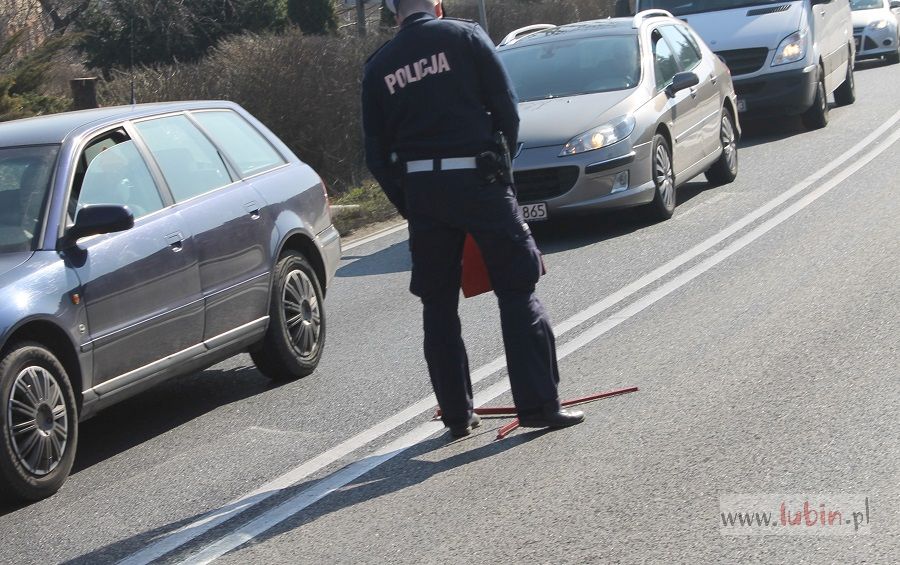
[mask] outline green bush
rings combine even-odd
[[[260,35],[248,34],[226,40],[206,58],[195,63],[141,68],[134,74],[137,102],[201,99],[227,99],[242,105],[275,132],[298,156],[317,170],[336,194],[362,183],[369,176],[365,168],[360,120],[360,82],[363,62],[386,38],[372,34],[366,37],[306,36],[295,28],[284,33]],[[125,77],[100,84],[98,95],[102,105],[126,104],[129,100],[129,80]]]
[[[3,121],[63,111],[69,108],[70,104],[67,99],[46,95],[41,92],[48,79],[54,55],[67,46],[68,39],[56,38],[45,42],[42,46],[22,58],[15,57],[14,52],[23,37],[23,32],[17,32],[0,45],[0,121]]]

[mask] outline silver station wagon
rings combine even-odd
[[[520,99],[521,126],[513,171],[525,221],[539,221],[573,213],[643,205],[658,219],[671,218],[676,204],[676,188],[703,172],[712,184],[726,184],[737,178],[737,144],[740,133],[735,92],[728,68],[685,23],[660,10],[648,10],[633,17],[575,23],[563,26],[536,25],[511,33],[497,49]]]
[[[193,372],[247,350],[262,373],[274,379],[292,379],[312,373],[321,358],[325,341],[324,298],[340,257],[340,238],[331,220],[328,200],[321,179],[274,135],[238,105],[226,102],[196,102],[131,106],[68,113],[0,124],[0,327],[0,497],[34,501],[58,491],[72,468],[81,420],[164,379]]]

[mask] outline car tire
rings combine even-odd
[[[834,92],[835,102],[838,106],[844,106],[853,104],[856,101],[854,72],[852,58],[849,63],[845,80]]]
[[[666,220],[672,217],[676,202],[676,192],[672,153],[668,142],[664,136],[658,133],[653,138],[651,166],[651,172],[655,188],[654,200],[645,206],[645,211],[650,218],[656,220]]]
[[[295,252],[287,252],[278,262],[275,269],[269,315],[270,319],[265,336],[259,347],[251,352],[251,357],[259,370],[270,379],[278,381],[287,381],[307,376],[315,370],[320,360],[325,343],[326,327],[321,286],[314,271],[304,256]]]
[[[827,92],[824,80],[824,74],[820,68],[819,75],[816,87],[816,92],[812,106],[802,115],[802,121],[805,127],[810,130],[819,129],[826,127],[829,121],[829,110],[827,98]]]
[[[0,497],[8,501],[31,502],[47,498],[59,490],[67,478],[73,465],[77,447],[78,431],[77,405],[68,375],[59,360],[46,348],[36,343],[23,342],[8,348],[0,364],[0,405],[2,412],[0,419]]]
[[[731,183],[736,179],[738,171],[738,160],[737,135],[733,117],[729,109],[723,109],[720,130],[720,139],[722,147],[722,153],[715,163],[705,173],[707,180],[713,187]]]

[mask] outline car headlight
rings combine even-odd
[[[612,145],[628,137],[633,131],[635,127],[635,118],[631,115],[626,115],[583,133],[569,141],[564,147],[559,156],[568,156],[595,150]]]
[[[888,20],[877,20],[879,21],[872,22],[867,26],[873,30],[881,30],[887,27],[889,24]]]
[[[807,41],[807,34],[805,30],[795,32],[783,40],[777,49],[771,66],[776,66],[795,62],[803,59],[806,55]]]

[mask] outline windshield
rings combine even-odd
[[[0,253],[6,253],[32,250],[35,236],[38,232],[49,190],[50,180],[59,146],[36,146],[34,147],[0,148]]]
[[[520,101],[526,101],[628,89],[636,87],[640,79],[639,49],[636,35],[620,35],[557,41],[505,50],[498,53],[509,74]]]
[[[640,6],[642,10],[653,8],[664,9],[676,16],[680,16],[706,12],[727,10],[755,6],[762,6],[774,4],[786,4],[786,0],[640,0]]]
[[[850,0],[851,9],[852,11],[866,10],[884,8],[883,0]]]

